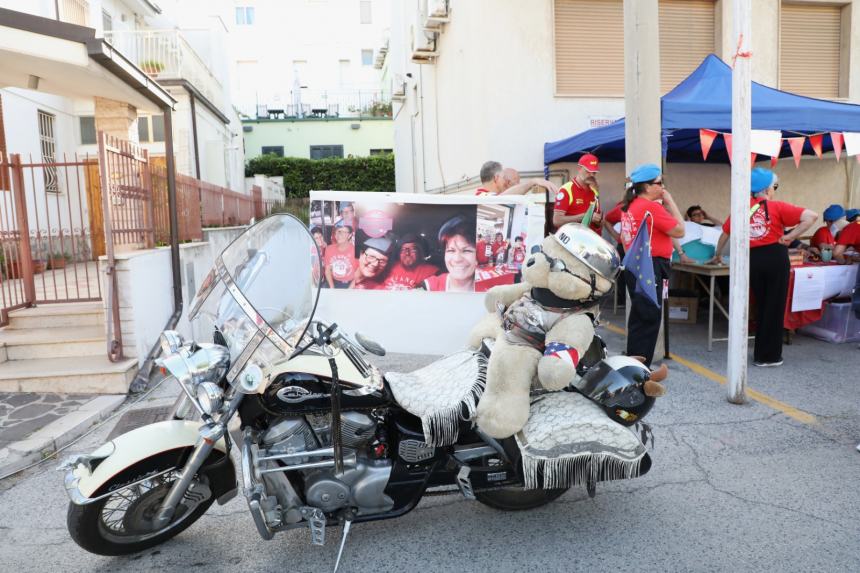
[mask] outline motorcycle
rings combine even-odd
[[[505,511],[527,510],[547,504],[576,484],[584,485],[592,496],[599,481],[641,476],[651,468],[644,437],[618,425],[634,441],[629,457],[577,453],[576,471],[552,469],[545,458],[528,458],[530,440],[522,434],[498,441],[484,434],[471,420],[483,386],[490,346],[449,356],[414,373],[382,375],[366,356],[386,353],[380,345],[358,334],[354,339],[333,324],[314,317],[319,296],[320,254],[306,226],[290,215],[272,215],[248,229],[220,254],[191,305],[190,315],[195,335],[214,342],[185,341],[176,331],[163,332],[161,365],[181,388],[183,402],[197,414],[154,423],[120,435],[91,453],[70,458],[61,467],[70,500],[67,522],[71,538],[86,551],[102,555],[125,555],[145,550],[176,536],[200,518],[215,501],[222,505],[242,491],[259,535],[267,540],[287,528],[309,527],[313,544],[324,545],[328,527],[343,526],[336,570],[353,523],[401,517],[414,508],[426,494],[459,492],[466,498]],[[580,367],[606,363],[603,343],[597,337]],[[552,409],[552,397],[570,392],[534,397],[540,407]],[[580,443],[574,435],[561,442]]]

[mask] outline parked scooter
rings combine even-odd
[[[483,388],[489,347],[454,354],[414,373],[382,375],[366,358],[386,353],[381,346],[357,334],[354,340],[335,325],[314,318],[319,292],[319,251],[303,223],[288,215],[274,215],[251,227],[222,252],[193,302],[190,313],[195,334],[214,342],[185,341],[174,331],[163,332],[161,366],[171,373],[200,418],[162,421],[122,434],[90,454],[76,456],[64,463],[66,489],[69,495],[68,529],[75,542],[88,551],[106,556],[140,552],[170,539],[199,519],[216,500],[223,505],[241,490],[260,536],[270,540],[278,530],[309,527],[313,544],[324,544],[330,526],[343,526],[338,563],[350,528],[353,523],[400,517],[415,507],[425,494],[457,488],[464,497],[501,510],[526,510],[551,502],[573,485],[585,485],[592,495],[599,480],[637,477],[647,472],[652,461],[637,434],[618,425],[613,431],[627,432],[631,450],[580,458],[579,470],[548,479],[548,470],[523,474],[523,453],[528,444],[522,434],[502,441],[485,436],[470,420]],[[651,375],[645,366],[620,368],[608,359],[598,338],[585,361],[596,374],[584,373],[590,391],[634,394]],[[598,408],[579,394],[562,392],[535,398],[541,408],[553,410],[553,396],[579,408]],[[227,427],[238,415],[242,441],[234,440]],[[581,443],[583,437],[569,434],[558,442]],[[233,450],[238,450],[241,472],[234,465]]]

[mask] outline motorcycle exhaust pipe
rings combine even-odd
[[[334,468],[336,464],[334,459],[322,461],[306,463],[265,469],[260,469],[258,473],[263,474],[311,469]],[[354,467],[357,463],[356,455],[354,453],[344,457],[343,461],[345,466]]]

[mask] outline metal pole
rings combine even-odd
[[[745,391],[747,374],[748,328],[749,242],[750,157],[751,117],[751,66],[749,49],[751,29],[750,20],[751,0],[734,0],[733,36],[736,40],[737,48],[733,63],[732,86],[732,154],[731,203],[731,240],[730,273],[731,279],[727,376],[728,380],[727,398],[730,403],[740,404],[746,401]]]

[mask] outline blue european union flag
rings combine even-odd
[[[636,278],[635,292],[643,294],[660,309],[661,305],[657,297],[653,262],[651,254],[647,217],[642,223],[635,237],[622,262],[623,267],[633,273]]]

